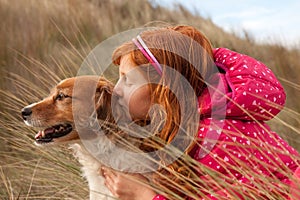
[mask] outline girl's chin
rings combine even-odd
[[[150,115],[135,115],[130,113],[131,117],[132,120],[135,121],[146,121],[150,119],[149,116]]]

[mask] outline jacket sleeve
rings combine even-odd
[[[230,100],[227,106],[226,116],[231,118],[247,120],[254,120],[253,117],[257,120],[269,120],[279,113],[283,108],[286,96],[284,89],[272,71],[267,66],[260,62],[249,56],[238,53],[225,48],[219,48],[214,50],[214,56],[215,64],[224,71],[227,83],[230,89],[230,92],[226,94]]]

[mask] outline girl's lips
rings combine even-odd
[[[127,122],[131,120],[132,120],[132,118],[129,112],[129,109],[127,105],[126,104],[125,106],[123,101],[117,101],[117,105],[116,103],[114,109],[113,108],[114,113],[113,113],[116,119],[114,120],[119,121],[121,120],[122,122],[126,121]]]

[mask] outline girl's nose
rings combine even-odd
[[[114,88],[113,93],[116,95],[120,97],[123,97],[123,93],[122,84],[121,85],[122,80],[120,79],[119,79]]]

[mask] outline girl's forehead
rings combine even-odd
[[[123,56],[122,55],[120,62],[119,70],[120,74],[122,74],[126,73],[136,67],[136,65],[131,58],[130,54],[128,54]]]
[[[148,78],[149,80],[149,78],[153,81],[154,79],[158,81],[159,80],[161,76],[159,75],[157,71],[151,64],[137,65],[132,59],[131,55],[129,54],[128,54],[121,57],[119,68],[119,75],[120,77],[126,74],[128,76],[130,75],[132,78],[134,75],[139,76],[143,76],[143,78],[149,77]]]

